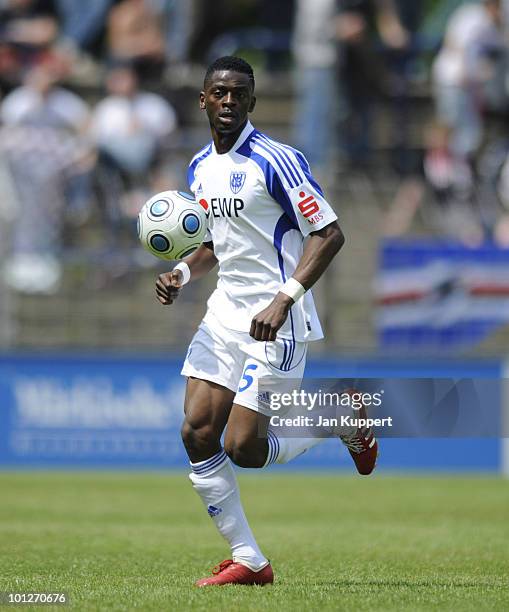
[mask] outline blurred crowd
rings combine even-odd
[[[186,140],[186,125],[172,102],[173,76],[203,67],[216,56],[242,51],[268,83],[284,82],[283,75],[295,74],[295,130],[289,140],[305,152],[316,172],[328,172],[334,164],[369,174],[377,162],[376,135],[380,105],[388,111],[391,148],[386,152],[399,186],[384,222],[385,235],[404,235],[431,196],[435,205],[432,228],[475,246],[488,238],[509,247],[509,120],[508,58],[509,0],[411,0],[240,0],[236,2],[195,0],[0,0],[0,238],[4,281],[17,291],[50,293],[57,289],[62,275],[62,241],[67,227],[73,236],[94,217],[105,228],[112,250],[120,246],[126,224],[130,224],[148,193],[183,186],[171,163],[175,148]],[[420,141],[410,134],[416,88],[431,95],[432,116],[420,125]]]
[[[399,181],[395,197],[384,219],[382,233],[387,236],[398,236],[409,232],[416,217],[420,216],[434,233],[454,237],[472,248],[489,239],[504,247],[509,247],[509,74],[508,69],[509,0],[440,0],[436,2],[395,0],[298,0],[294,39],[299,113],[297,117],[295,138],[315,165],[326,165],[330,149],[340,150],[343,160],[353,173],[363,169],[369,175],[376,165],[375,133],[380,126],[379,111],[382,105],[389,114],[390,148],[382,152]],[[423,95],[431,99],[431,114],[415,108]],[[418,119],[418,138],[411,134],[411,117]],[[327,121],[316,121],[318,111]]]

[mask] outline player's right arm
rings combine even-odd
[[[204,276],[214,268],[218,261],[214,253],[212,242],[203,242],[200,247],[189,256],[181,261],[189,266],[190,280],[196,280]],[[184,283],[184,275],[181,269],[175,269],[169,272],[161,274],[156,282],[156,296],[160,303],[164,305],[171,305],[178,296]]]

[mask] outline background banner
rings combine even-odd
[[[501,249],[489,243],[476,247],[466,246],[453,240],[437,239],[418,239],[414,237],[410,240],[402,239],[388,239],[381,242],[378,275],[375,281],[376,307],[376,325],[381,346],[407,350],[418,349],[455,351],[459,348],[475,345],[509,322],[509,249]]]
[[[146,469],[187,468],[187,461],[180,437],[185,380],[180,375],[181,360],[162,356],[150,357],[87,355],[5,355],[0,358],[0,466],[4,468],[117,468]],[[481,430],[464,439],[444,437],[382,439],[379,468],[389,470],[468,470],[499,471],[502,462],[501,439],[486,437]],[[374,358],[361,360],[313,360],[307,368],[307,377],[391,377],[408,380],[411,388],[419,374],[423,380],[440,376],[446,379],[476,377],[490,394],[490,414],[498,421],[502,412],[501,380],[502,364],[498,361],[431,362],[419,361],[393,361]],[[326,468],[351,467],[351,460],[345,448],[335,438],[326,441],[288,466],[275,469]]]

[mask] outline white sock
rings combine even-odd
[[[190,476],[194,488],[201,498],[208,512],[222,536],[228,541],[231,547],[233,561],[242,563],[254,571],[259,571],[268,564],[268,560],[262,555],[249,526],[241,502],[236,477],[230,460],[223,449],[219,453],[204,461],[190,464],[192,469]]]
[[[270,429],[268,432],[268,456],[264,468],[274,463],[284,464],[290,461],[325,440],[325,438],[278,438]]]

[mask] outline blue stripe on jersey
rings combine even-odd
[[[311,173],[309,164],[303,154],[299,151],[295,151],[297,158],[307,180],[316,190],[322,197],[325,197],[323,191],[320,186],[316,181]]]
[[[281,275],[283,283],[287,281],[284,266],[284,261],[282,253],[282,241],[285,234],[290,230],[295,229],[291,221],[285,213],[279,219],[276,225],[274,232],[274,236],[273,243],[276,250],[278,254],[278,262]]]
[[[295,337],[294,324],[292,310],[290,307],[289,313],[290,323],[291,324],[292,342],[293,344],[291,352],[291,356],[289,360],[288,368],[289,370],[293,360],[296,344]]]
[[[285,339],[283,339],[284,347],[284,355],[283,360],[280,367],[281,370],[284,371],[286,370],[285,366],[289,356],[289,341]]]
[[[274,199],[279,203],[293,225],[294,229],[300,230],[295,211],[289,196],[283,185],[279,176],[274,172],[272,185],[269,192]]]
[[[292,338],[292,340],[287,340],[288,344],[288,353],[287,358],[281,368],[281,369],[285,371],[289,371],[291,368],[291,366],[293,359],[295,351],[295,345],[296,347],[295,339]]]
[[[297,185],[294,179],[292,180],[287,172],[283,166],[280,159],[277,158],[273,151],[270,150],[269,146],[263,143],[259,140],[255,138],[254,141],[256,145],[271,155],[271,156],[275,161],[279,168],[281,172],[284,176],[290,187],[296,187]]]
[[[280,205],[286,214],[288,221],[292,224],[292,228],[299,230],[298,221],[289,197],[282,183],[281,178],[269,159],[262,155],[254,152],[251,148],[250,143],[252,137],[256,132],[254,129],[252,133],[246,140],[236,151],[239,154],[254,161],[263,171],[268,192]]]
[[[200,157],[205,153],[209,150],[208,149],[212,146],[212,141],[211,141],[206,145],[204,146],[195,154],[191,160],[189,165],[191,165]]]
[[[287,215],[283,214],[279,219],[275,227],[273,243],[278,255],[278,262],[283,283],[287,281],[284,267],[284,261],[282,251],[282,243],[284,235],[289,231],[293,229],[296,229]],[[292,337],[294,343],[293,350],[290,350],[291,355],[289,361],[289,365],[293,359],[293,353],[295,349],[295,335],[292,311],[290,307],[289,313]],[[281,368],[283,370],[283,363]]]
[[[301,169],[297,161],[291,156],[296,154],[297,151],[270,138],[263,134],[259,133],[256,135],[261,138],[265,142],[274,150],[278,151],[278,153],[282,158],[285,164],[292,174],[296,181],[296,187],[303,183],[304,179]]]
[[[274,145],[265,137],[261,134],[257,133],[254,139],[257,145],[272,154],[287,180],[290,186],[294,188],[299,186],[302,182],[294,166],[292,171],[292,165],[287,156],[279,149]],[[281,163],[285,166],[284,167],[280,165]],[[288,178],[290,174],[291,178]]]
[[[290,369],[293,359],[295,352],[295,346],[296,344],[294,339],[293,338],[290,342],[289,340],[290,346],[290,352],[288,360],[288,362],[286,365],[286,371],[290,370]]]
[[[212,153],[212,142],[206,148],[201,151],[194,157],[189,166],[187,175],[189,188],[191,189],[192,184],[194,183],[195,175],[195,170],[198,164]]]
[[[284,366],[288,356],[288,350],[287,341],[286,339],[282,339],[284,346],[284,350],[283,359],[280,365],[280,369],[283,370],[284,370]]]
[[[274,231],[273,243],[278,255],[278,263],[283,282],[286,282],[286,276],[284,268],[284,261],[282,253],[282,241],[285,234],[289,231],[293,229],[300,231],[296,215],[289,197],[276,170],[270,161],[264,156],[253,151],[251,147],[251,143],[253,136],[257,133],[254,129],[241,146],[236,149],[236,153],[254,161],[262,170],[264,174],[267,188],[269,193],[280,205],[285,213],[279,218]],[[291,326],[291,331],[295,350],[295,334],[292,310],[290,309],[289,314]],[[290,365],[293,358],[293,354],[290,360]]]

